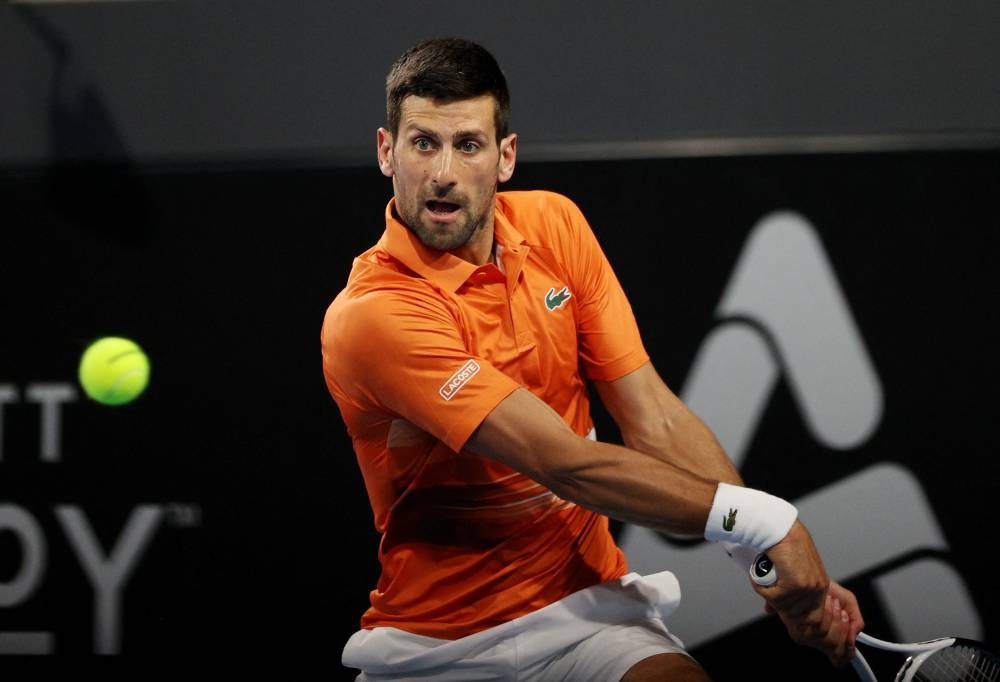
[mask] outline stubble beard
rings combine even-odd
[[[421,203],[401,211],[397,202],[397,208],[403,223],[412,231],[425,246],[440,251],[453,251],[466,245],[481,231],[486,221],[487,208],[492,208],[495,197],[495,190],[490,196],[485,208],[479,214],[472,214],[465,204],[461,204],[459,219],[447,224],[431,221],[423,215],[425,204]],[[437,197],[447,201],[448,197]]]

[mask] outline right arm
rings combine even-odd
[[[554,410],[526,389],[517,389],[495,407],[466,444],[467,449],[503,463],[540,482],[562,498],[619,520],[671,533],[702,536],[718,483],[652,456],[621,446],[589,440],[574,433]]]

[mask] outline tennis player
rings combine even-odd
[[[676,578],[669,571],[643,576],[631,573],[609,530],[609,517],[681,536],[705,537],[736,553],[767,551],[781,576],[773,586],[752,586],[797,642],[820,649],[836,667],[848,663],[863,620],[854,594],[829,579],[812,539],[789,502],[746,486],[711,432],[671,391],[651,365],[626,296],[581,211],[566,197],[545,191],[497,192],[514,171],[518,136],[508,130],[509,94],[502,70],[484,47],[459,39],[433,39],[410,48],[393,64],[387,78],[387,125],[377,131],[378,168],[392,181],[394,195],[385,209],[385,230],[378,242],[355,260],[346,286],[327,309],[321,334],[324,377],[351,436],[379,532],[381,573],[358,629],[343,648],[342,663],[361,672],[356,680],[706,681],[710,678],[666,625],[681,596]],[[595,439],[587,385],[592,385],[619,426],[625,447]]]

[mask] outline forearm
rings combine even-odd
[[[676,535],[702,536],[717,487],[717,481],[700,476],[666,461],[628,448],[602,442],[584,441],[581,449],[587,451],[574,464],[559,471],[548,482],[549,487],[559,496],[620,521],[651,528]]]
[[[626,447],[589,440],[573,433],[556,413],[528,391],[518,390],[495,408],[466,445],[469,450],[502,462],[542,483],[562,498],[619,520],[676,534],[702,536],[717,486],[717,480],[696,474],[671,462]]]
[[[466,444],[467,449],[501,462],[545,485],[560,497],[618,520],[652,528],[677,535],[707,537],[710,512],[713,526],[723,529],[709,538],[757,546],[760,538],[776,543],[783,537],[794,517],[794,509],[788,503],[760,491],[751,491],[739,485],[720,486],[720,480],[677,464],[669,458],[650,455],[631,448],[589,440],[574,433],[554,410],[527,390],[518,388],[494,408]],[[775,514],[775,509],[787,509],[791,514]],[[731,464],[717,468],[725,472]]]

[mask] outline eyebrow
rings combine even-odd
[[[479,138],[488,138],[488,134],[484,131],[477,129],[472,129],[468,130],[463,130],[459,131],[455,134],[454,139]]]
[[[472,138],[477,138],[488,139],[489,135],[484,131],[480,129],[457,130],[452,139],[456,140]],[[410,128],[409,133],[418,135],[424,137],[429,137],[437,140],[441,138],[437,132],[429,130],[419,125],[415,125]]]

